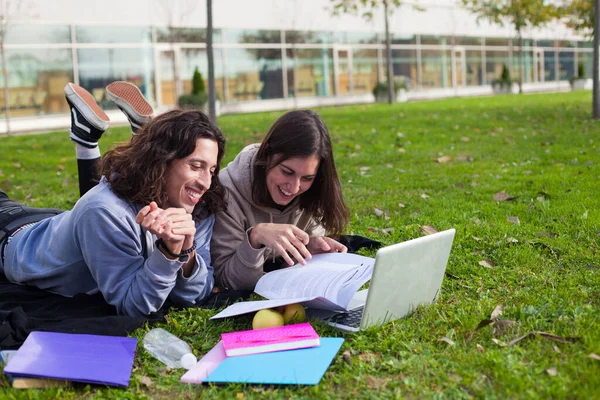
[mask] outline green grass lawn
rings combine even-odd
[[[178,382],[183,370],[167,370],[138,346],[130,386],[125,389],[78,385],[73,388],[20,391],[0,387],[0,397],[19,398],[279,398],[299,397],[310,398],[590,398],[600,396],[600,361],[592,355],[600,355],[600,206],[598,177],[600,173],[600,123],[592,122],[590,91],[539,95],[512,95],[409,103],[325,108],[318,110],[330,128],[337,165],[352,216],[347,233],[366,236],[389,244],[421,236],[421,226],[432,225],[439,230],[455,228],[457,232],[440,298],[435,305],[420,308],[410,317],[356,334],[344,334],[346,342],[317,387],[193,386]],[[66,130],[48,134],[0,138],[0,188],[29,205],[68,208],[78,199],[75,154]],[[167,329],[189,342],[200,357],[216,343],[221,332],[252,327],[248,317],[232,321],[207,321],[216,311],[191,309],[169,313]],[[218,121],[228,139],[226,162],[230,161],[244,145],[260,141],[280,112],[223,116]],[[112,128],[101,142],[102,150],[130,135],[125,128]],[[571,340],[553,341],[535,334],[510,346],[511,340],[537,330]],[[474,330],[501,304],[504,310],[496,323]],[[314,324],[321,335],[338,336],[342,333],[318,323]],[[503,191],[509,199],[497,201],[493,196]],[[148,328],[136,330],[134,337],[141,338]]]

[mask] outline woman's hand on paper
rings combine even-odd
[[[343,253],[347,253],[347,247],[333,239],[328,237],[311,237],[307,246],[311,254],[334,253],[338,252]]]
[[[307,265],[305,259],[311,259],[311,253],[306,246],[309,244],[309,235],[295,225],[287,224],[259,223],[250,230],[249,241],[253,248],[258,248],[262,245],[270,248],[277,252],[285,261],[290,266],[296,263],[292,258],[303,265]]]

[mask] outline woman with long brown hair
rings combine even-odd
[[[280,257],[286,265],[290,265],[310,259],[312,254],[327,252],[345,252],[347,247],[325,234],[334,235],[342,233],[348,222],[348,211],[343,198],[341,186],[335,165],[329,132],[323,120],[312,110],[296,110],[285,113],[271,127],[261,144],[248,145],[220,174],[219,178],[228,191],[227,210],[217,213],[211,244],[211,252],[217,286],[238,290],[251,290],[265,271],[265,264],[268,260]]]

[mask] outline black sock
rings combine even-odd
[[[96,186],[99,180],[99,172],[98,170],[100,158],[94,159],[77,159],[79,182],[80,196],[82,196],[95,186]]]

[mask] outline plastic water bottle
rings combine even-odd
[[[171,368],[181,368],[190,369],[196,364],[197,360],[193,354],[190,346],[185,342],[176,336],[161,328],[154,328],[147,333],[143,339],[144,348],[153,356]]]

